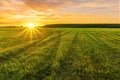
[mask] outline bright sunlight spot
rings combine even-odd
[[[28,26],[28,28],[32,29],[36,26],[35,25],[34,23],[30,23]]]

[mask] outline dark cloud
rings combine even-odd
[[[79,5],[80,3],[89,2],[90,0],[23,0],[25,4],[32,8],[39,9],[45,9],[52,8],[53,9],[61,7],[65,5],[69,6],[73,6],[71,4]],[[93,1],[95,0],[92,0]]]
[[[53,9],[60,8],[64,6],[70,7],[73,6],[79,6],[77,5],[81,6],[80,5],[82,6],[82,4],[89,3],[100,3],[101,7],[102,5],[102,3],[108,5],[108,4],[111,5],[116,5],[118,2],[118,0],[23,0],[25,4],[29,7],[37,10],[40,10],[51,9],[49,8]],[[96,7],[98,7],[97,5]]]
[[[89,4],[92,3],[90,4],[95,3],[99,3],[102,7],[102,4],[106,4],[107,7],[108,3],[110,5],[117,5],[118,7],[119,0],[1,0],[0,3],[0,7],[4,7],[5,9],[5,7],[9,8],[13,8],[17,10],[21,10],[26,8],[30,9],[41,10],[51,9],[64,8],[62,7],[66,8],[66,6],[69,7],[73,6],[77,8],[76,6],[80,6],[80,7],[84,4],[85,5],[86,3],[86,6],[89,2]],[[96,7],[98,7],[97,4]],[[88,6],[89,8],[89,5]]]
[[[24,0],[24,3],[28,6],[32,8],[39,9],[45,9],[52,8],[56,8],[64,4],[65,4],[64,0]]]

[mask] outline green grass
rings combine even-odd
[[[37,32],[33,34],[32,39],[30,36],[30,32],[26,32],[22,33],[23,30],[24,32],[24,28],[0,28],[0,80],[120,80],[120,28],[115,28],[117,29],[111,28],[80,28],[39,28]]]

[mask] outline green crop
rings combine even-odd
[[[78,28],[40,28],[36,31],[38,32],[33,33],[31,38],[29,32],[21,32],[24,31],[24,28],[0,28],[0,80],[120,80],[120,29],[118,28],[109,28]]]

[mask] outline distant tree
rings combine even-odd
[[[50,25],[46,25],[42,27],[46,28],[120,28],[120,24],[52,24]]]

